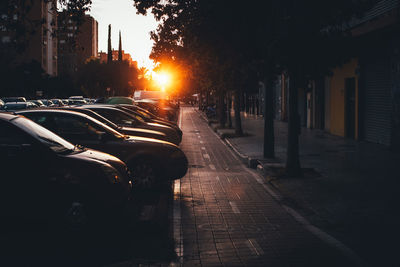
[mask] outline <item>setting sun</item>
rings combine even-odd
[[[162,72],[164,73],[154,73],[154,75],[153,76],[158,85],[161,87],[162,91],[165,91],[165,89],[170,83],[170,75],[168,73]]]

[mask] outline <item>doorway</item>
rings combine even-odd
[[[348,138],[355,139],[355,121],[356,111],[355,104],[356,106],[355,84],[355,77],[351,77],[353,78],[346,78],[345,81],[345,136]]]

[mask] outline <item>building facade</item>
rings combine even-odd
[[[72,20],[66,12],[59,12],[58,21],[59,28],[58,39],[58,51],[59,59],[58,70],[60,75],[73,76],[78,70],[79,65],[84,63],[88,58],[96,58],[98,54],[98,22],[92,17],[88,15],[85,15],[82,25],[78,27],[75,21]]]
[[[1,42],[4,44],[11,43],[18,43],[18,33],[15,32],[15,29],[10,29],[7,27],[11,21],[7,20],[7,16],[11,16],[11,20],[21,21],[27,35],[23,51],[18,51],[15,57],[14,64],[18,65],[27,63],[36,62],[41,66],[45,73],[51,76],[57,76],[57,39],[55,34],[57,29],[57,0],[46,1],[44,0],[34,0],[31,2],[25,3],[26,7],[17,7],[15,10],[15,14],[2,14],[2,18],[6,24],[2,25]],[[20,10],[22,9],[29,10],[26,15],[22,15],[25,11]]]

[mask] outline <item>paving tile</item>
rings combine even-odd
[[[302,227],[269,194],[262,185],[251,176],[240,161],[232,155],[201,118],[194,108],[183,107],[182,129],[184,134],[181,146],[187,155],[190,163],[205,166],[204,168],[190,168],[186,176],[181,179],[181,211],[184,246],[184,255],[183,262],[184,266],[194,266],[200,262],[201,266],[305,266],[325,266],[327,262],[338,263],[347,263],[348,261],[338,253],[318,239]],[[203,145],[196,141],[196,134],[193,129],[198,129],[201,133]],[[202,153],[207,153],[211,158],[206,162]],[[216,170],[210,169],[207,164],[213,164]],[[185,243],[188,247],[189,252],[185,252]],[[194,254],[186,257],[185,253]]]

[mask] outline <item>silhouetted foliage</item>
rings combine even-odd
[[[109,24],[108,27],[108,44],[107,59],[107,63],[111,63],[112,61],[112,52],[111,35],[111,24]]]
[[[299,121],[297,109],[297,89],[303,87],[309,79],[326,74],[330,68],[345,61],[353,54],[355,45],[348,31],[347,21],[354,16],[360,15],[378,0],[356,0],[352,1],[338,0],[325,1],[313,0],[219,1],[177,0],[164,1],[157,0],[133,0],[138,12],[144,14],[150,9],[156,19],[162,21],[156,32],[151,33],[155,43],[152,53],[153,57],[158,60],[167,58],[168,60],[184,62],[191,71],[196,86],[205,93],[215,90],[219,91],[234,90],[236,133],[241,134],[239,102],[239,95],[242,90],[248,90],[248,79],[255,75],[266,84],[266,90],[272,90],[272,82],[276,74],[285,71],[289,74],[291,83],[289,115],[289,137],[287,171],[291,175],[298,175],[301,169],[298,157],[298,147]],[[266,149],[269,156],[273,156],[273,117],[271,108],[267,117],[268,132]],[[266,95],[271,98],[272,94],[268,91]],[[268,99],[267,104],[272,105],[271,99]]]
[[[139,71],[136,65],[129,65],[129,62],[125,61],[113,61],[110,63],[101,63],[99,59],[92,59],[81,66],[78,72],[78,78],[77,83],[86,96],[93,97],[98,97],[111,95],[128,96],[132,95],[139,83],[138,78]],[[106,90],[110,87],[110,91]]]

